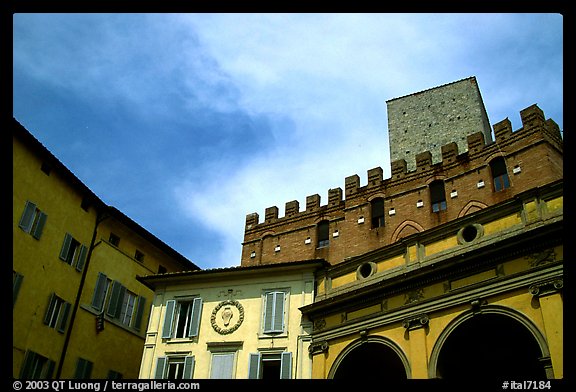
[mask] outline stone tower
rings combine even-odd
[[[486,145],[492,141],[490,125],[475,76],[387,101],[388,123],[391,162],[402,159],[406,159],[408,172],[415,169],[415,156],[420,152],[431,151],[433,164],[442,161],[441,147],[453,142],[457,143],[459,153],[467,152],[467,136],[479,132],[483,132]]]

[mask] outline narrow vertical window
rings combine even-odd
[[[329,246],[329,222],[328,220],[324,220],[320,222],[319,222],[317,226],[317,235],[318,239],[317,244],[318,248]]]
[[[17,298],[21,285],[23,278],[23,276],[15,271],[13,271],[13,308],[14,306]]]
[[[431,203],[433,212],[439,212],[447,209],[446,199],[445,192],[444,181],[440,180],[436,180],[429,184]]]
[[[384,227],[384,199],[380,197],[371,200],[371,227],[373,228]]]
[[[280,333],[284,332],[284,308],[286,293],[281,291],[273,291],[265,294],[264,314],[263,319],[264,323],[263,331],[265,334],[276,333]]]
[[[78,358],[74,378],[77,379],[90,379],[93,364],[92,362],[83,358]]]
[[[507,170],[505,161],[503,157],[499,157],[494,159],[490,163],[490,167],[494,185],[494,191],[498,192],[510,187],[510,182]]]

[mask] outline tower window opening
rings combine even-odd
[[[317,226],[317,230],[318,242],[317,244],[318,248],[326,247],[329,246],[330,241],[329,240],[329,222],[328,220],[324,220],[320,222],[319,222]]]
[[[384,227],[384,215],[385,217],[384,208],[384,200],[381,196],[371,201],[371,227],[373,228]]]
[[[494,185],[494,191],[498,192],[510,187],[510,182],[504,158],[498,157],[490,162],[490,167],[493,179]]]
[[[429,185],[431,202],[432,206],[432,212],[439,212],[447,209],[444,182],[441,180],[435,180]]]

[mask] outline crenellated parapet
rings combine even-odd
[[[546,119],[542,110],[535,104],[520,112],[523,127],[513,132],[511,121],[507,118],[493,125],[495,140],[486,145],[484,133],[480,131],[467,136],[467,150],[460,153],[456,142],[451,142],[441,147],[442,162],[433,163],[431,151],[425,151],[415,155],[416,170],[408,171],[406,160],[402,159],[391,162],[391,178],[383,179],[383,170],[380,166],[367,170],[367,185],[360,186],[360,176],[356,174],[345,177],[344,185],[344,193],[340,187],[328,190],[328,201],[327,205],[321,205],[321,197],[317,194],[306,196],[306,206],[304,211],[300,211],[298,200],[286,202],[283,217],[279,217],[279,209],[276,205],[265,209],[265,222],[259,222],[259,215],[255,213],[247,214],[246,219],[246,230],[252,229],[259,225],[265,225],[279,220],[297,218],[304,214],[315,213],[322,209],[339,208],[345,208],[345,200],[353,198],[361,193],[385,186],[390,189],[396,186],[396,181],[400,180],[404,183],[408,177],[415,176],[433,169],[437,172],[458,171],[458,165],[464,170],[464,165],[469,164],[470,160],[493,145],[513,142],[531,133],[535,132],[545,136],[553,142],[563,143],[558,125],[551,119]]]
[[[546,119],[541,109],[535,104],[521,111],[522,127],[514,131],[511,122],[507,118],[493,125],[494,140],[486,140],[485,131],[479,131],[466,136],[465,147],[462,151],[462,144],[451,142],[440,146],[441,159],[436,163],[430,150],[411,155],[414,169],[410,170],[405,158],[391,161],[390,177],[385,178],[382,167],[375,167],[366,171],[366,184],[362,185],[358,173],[344,178],[344,189],[337,187],[328,190],[326,202],[322,203],[321,196],[317,194],[307,196],[305,207],[301,212],[299,202],[295,200],[286,202],[283,217],[276,205],[265,209],[264,221],[260,222],[258,213],[247,214],[243,247],[243,263],[264,263],[276,260],[289,261],[291,251],[298,249],[298,258],[315,257],[326,258],[330,263],[332,257],[340,260],[370,247],[396,240],[408,233],[425,229],[435,224],[461,216],[484,206],[488,206],[503,200],[492,188],[490,162],[497,157],[505,158],[514,192],[519,192],[544,182],[562,178],[562,137],[558,126],[552,119]],[[442,180],[445,185],[447,214],[439,214],[432,210],[428,185],[435,180]],[[320,221],[328,221],[330,225],[329,238],[331,246],[325,248],[315,242],[316,228]],[[382,198],[384,202],[384,218],[375,218],[371,211],[372,200]],[[540,154],[545,158],[551,149],[555,149],[556,158],[546,165],[531,157]],[[534,146],[541,146],[539,152],[526,153]],[[363,246],[362,241],[372,241],[372,245]],[[353,239],[344,240],[345,235],[353,235]]]

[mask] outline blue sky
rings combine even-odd
[[[344,186],[344,178],[357,173],[365,186],[369,169],[381,166],[386,179],[390,174],[386,102],[391,99],[476,75],[491,125],[508,117],[516,130],[521,126],[519,111],[535,103],[563,129],[563,17],[557,14],[447,14],[15,14],[13,18],[13,115],[21,123],[106,203],[114,206],[203,269],[239,265],[246,214],[257,212],[262,222],[265,208],[276,205],[283,217],[285,202],[298,200],[303,211],[307,195],[320,194],[322,206],[327,203],[328,189]]]

